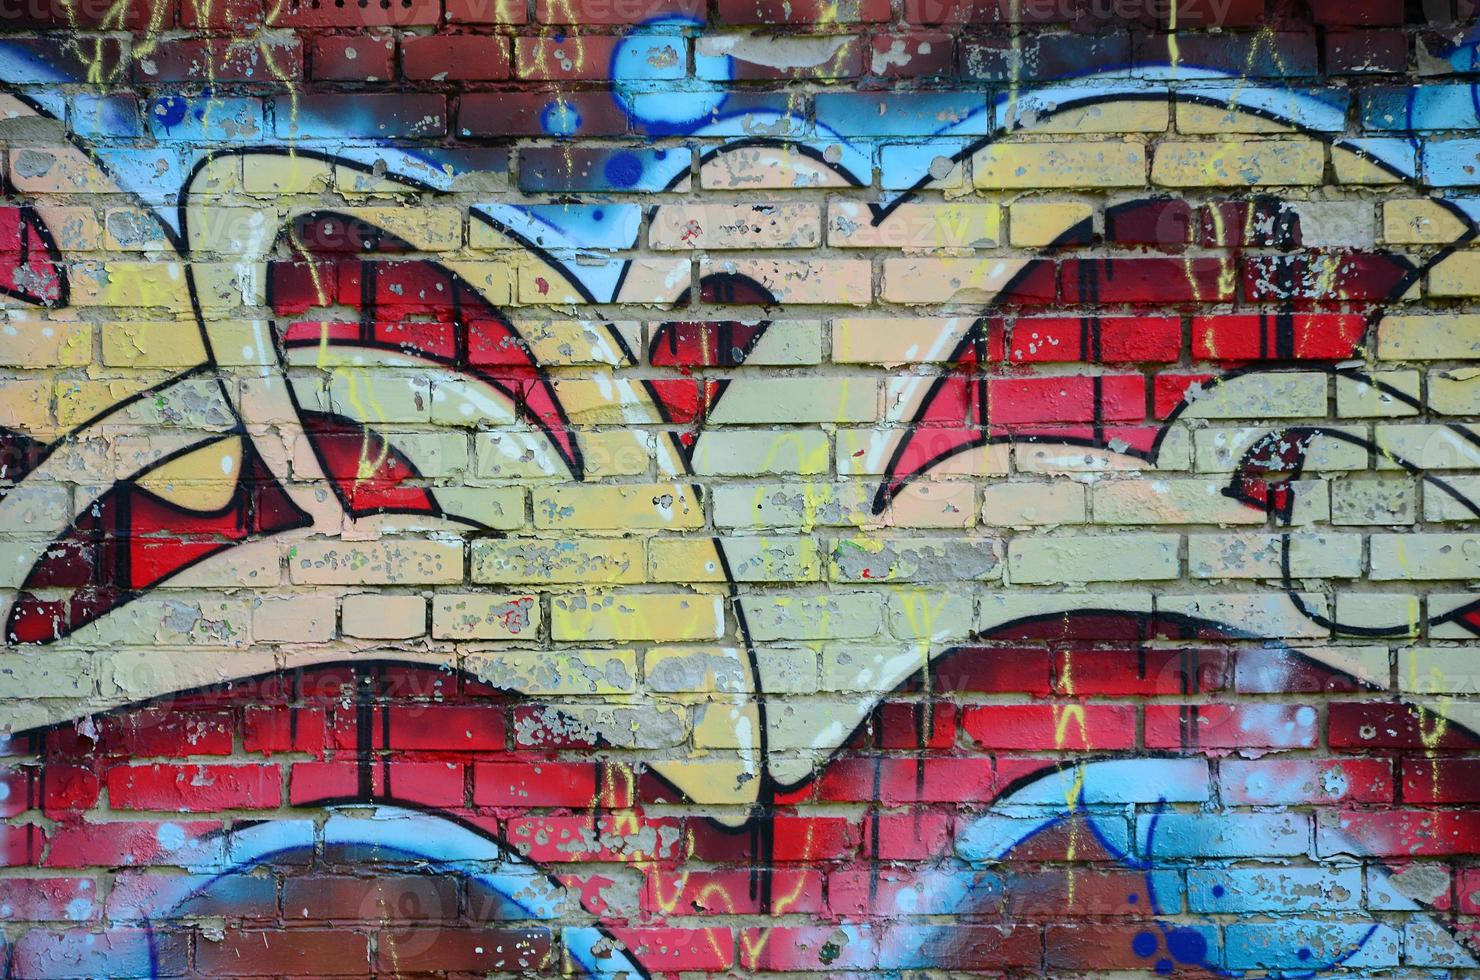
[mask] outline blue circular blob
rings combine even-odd
[[[1156,935],[1147,931],[1139,932],[1133,939],[1132,944],[1133,952],[1138,956],[1145,958],[1152,956],[1158,949],[1158,941]]]
[[[1297,954],[1302,961],[1310,959],[1312,955],[1311,950],[1307,948],[1301,948]]]
[[[666,159],[668,150],[660,148],[654,151],[654,157],[659,160],[663,160]]]
[[[641,159],[631,152],[621,152],[610,157],[605,164],[604,173],[607,182],[614,186],[626,188],[635,186],[643,177],[643,165]]]
[[[1207,951],[1207,942],[1205,936],[1196,929],[1180,928],[1167,933],[1167,947],[1176,960],[1186,963],[1201,963],[1205,959]]]
[[[594,221],[602,221],[604,218],[604,210],[598,208],[592,211],[592,217]]]
[[[1161,959],[1156,962],[1154,969],[1157,974],[1168,975],[1172,973],[1174,965],[1172,961],[1168,959]]]
[[[162,125],[168,128],[178,125],[184,120],[188,110],[188,102],[180,95],[171,95],[156,100],[152,110],[155,117]]]
[[[567,136],[576,133],[582,124],[582,118],[576,107],[569,102],[561,99],[554,99],[542,108],[540,119],[542,128],[547,134],[557,136]]]
[[[1221,885],[1215,885],[1212,889],[1212,896],[1222,898],[1226,893],[1226,889]]]
[[[1127,898],[1128,902],[1131,904],[1137,904],[1139,901],[1139,895],[1136,893],[1130,893]]]

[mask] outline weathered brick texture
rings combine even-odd
[[[0,970],[6,977],[280,976],[1480,976],[1480,64],[1474,3],[1344,0],[12,0],[0,12]]]

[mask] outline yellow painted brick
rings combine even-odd
[[[1416,637],[1424,621],[1422,598],[1415,592],[1379,593],[1364,589],[1360,591],[1340,591],[1335,598],[1335,621],[1355,630],[1372,629],[1399,636]]]
[[[432,636],[441,639],[512,639],[531,640],[537,637],[541,621],[540,603],[537,597],[528,595],[461,592],[439,592],[432,599]]]
[[[635,485],[597,485],[563,486],[533,490],[533,507],[535,526],[539,528],[609,529],[613,530],[654,529],[684,530],[702,527],[704,523],[703,507],[690,488],[677,484],[639,484]]]
[[[274,195],[316,193],[326,190],[333,184],[333,167],[330,162],[305,155],[254,157],[251,166],[245,168],[243,187],[249,193],[261,193]]]
[[[704,188],[744,191],[757,190],[844,187],[849,185],[848,181],[825,163],[789,145],[781,146],[746,146],[733,151],[715,155],[704,163],[700,170],[700,181]],[[757,120],[760,126],[769,125],[766,120]]]
[[[82,366],[92,361],[92,325],[84,323],[53,322],[37,320],[0,320],[0,366],[15,367]]]
[[[1413,423],[1409,424],[1379,424],[1374,427],[1375,440],[1378,447],[1377,468],[1383,470],[1404,469],[1404,463],[1427,470],[1463,470],[1480,468],[1480,451],[1475,441],[1480,434],[1480,426],[1455,424],[1455,428],[1449,425]]]
[[[1398,396],[1405,395],[1415,403],[1420,400],[1420,374],[1416,371],[1399,370],[1366,372],[1364,377],[1358,378],[1338,374],[1335,379],[1338,416],[1349,418],[1399,417],[1418,414],[1419,408]]]
[[[951,537],[885,536],[869,533],[840,537],[833,542],[829,559],[829,576],[833,581],[863,583],[882,582],[957,582],[1000,579],[1002,572],[1004,546],[1000,539],[959,536]]]
[[[820,579],[820,560],[815,540],[806,537],[786,536],[744,537],[728,536],[722,539],[695,537],[656,537],[649,540],[649,580],[656,582],[697,583],[814,581]]]
[[[1295,131],[1293,126],[1250,113],[1238,108],[1206,105],[1183,101],[1176,104],[1176,128],[1178,132],[1188,134],[1251,133],[1287,133]]]
[[[720,484],[711,489],[715,522],[717,527],[808,530],[818,526],[855,526],[871,522],[876,483],[859,481],[798,480],[784,483]]]
[[[530,443],[535,440],[527,429],[489,429],[473,432],[473,443],[476,473],[479,477],[501,481],[526,481],[546,479],[569,479],[569,471],[553,448],[538,453],[529,451]],[[652,471],[654,434],[629,429],[581,431],[578,439],[586,480],[596,480],[621,476],[642,476]]]
[[[975,186],[982,189],[1076,188],[1097,187],[1138,187],[1146,184],[1146,165],[1145,148],[1139,141],[1106,139],[1098,141],[1029,142],[996,143],[986,147],[973,156],[973,173]]]
[[[743,606],[752,639],[761,642],[780,640],[811,640],[865,638],[877,636],[883,627],[883,596],[875,591],[801,596],[783,595],[747,598]]]
[[[1361,155],[1341,146],[1332,146],[1331,156],[1336,179],[1340,184],[1364,186],[1402,183],[1405,177],[1377,164]]]
[[[1425,244],[1447,244],[1455,241],[1468,230],[1467,224],[1441,203],[1431,199],[1387,200],[1382,203],[1383,240],[1390,244],[1420,245]]]
[[[407,639],[423,635],[426,631],[426,601],[422,596],[393,595],[376,593],[348,595],[344,598],[341,609],[342,633],[347,636],[372,639]]]
[[[906,304],[926,304],[991,302],[1000,292],[1027,264],[1026,260],[996,258],[929,257],[925,258],[889,258],[884,261],[881,297],[887,302]]]
[[[1008,546],[1008,580],[1015,585],[1075,583],[1102,581],[1145,581],[1173,579],[1179,575],[1179,536],[1174,534],[1123,533],[1109,536],[1071,535],[1013,539]]]
[[[975,525],[978,510],[975,483],[963,480],[911,480],[893,497],[883,517],[885,523],[900,527],[929,528],[963,528]]]
[[[9,377],[0,382],[0,426],[25,432],[39,434],[46,433],[53,427],[51,408],[52,386],[45,380],[38,378],[21,378]],[[86,404],[77,410],[59,400],[59,408],[66,417],[62,424],[69,426],[91,416],[83,413],[90,407],[98,410],[114,402],[99,405],[94,399],[84,399]],[[55,386],[58,397],[63,398],[75,388],[76,382],[61,382]]]
[[[1086,488],[1083,484],[1059,480],[1052,482],[1022,482],[989,484],[984,489],[981,523],[994,526],[1017,527],[1083,523],[1086,519]]]
[[[1367,437],[1366,429],[1359,425],[1322,426],[1333,435],[1319,436],[1304,441],[1304,469],[1309,472],[1365,470],[1368,466],[1368,452],[1363,444]],[[1249,450],[1272,433],[1269,426],[1241,426],[1243,427],[1201,429],[1195,435],[1196,467],[1199,472],[1231,473]],[[1350,440],[1337,437],[1335,433],[1349,435]]]
[[[830,378],[823,384],[816,377],[761,377],[748,376],[735,379],[707,418],[710,426],[730,424],[772,424],[799,425],[811,423],[841,423],[873,421],[878,414],[878,395],[876,381],[869,376]]]
[[[1379,322],[1377,350],[1379,358],[1390,360],[1439,360],[1480,358],[1480,314],[1387,315]]]
[[[868,203],[854,199],[834,198],[829,201],[828,244],[834,247],[857,248],[884,248],[911,251],[984,248],[1000,244],[1000,208],[996,203],[974,202],[907,202],[892,209],[882,221],[876,221]]]
[[[288,563],[291,580],[296,584],[452,584],[463,580],[463,550],[461,542],[451,541],[400,539],[385,539],[377,542],[308,541],[298,544],[289,553]]]
[[[207,355],[198,325],[193,322],[106,322],[98,325],[102,340],[103,363],[108,366],[146,369],[155,368],[189,368],[206,362]]]
[[[1417,490],[1415,480],[1405,475],[1383,479],[1350,478],[1333,481],[1331,485],[1332,524],[1347,526],[1411,524],[1416,520],[1417,506]],[[1442,493],[1433,493],[1426,497],[1426,512],[1437,499],[1453,499]]]
[[[1093,208],[1088,203],[1067,201],[1046,201],[1026,200],[1013,203],[1009,210],[1011,244],[1018,247],[1046,247],[1055,243],[1069,230],[1093,221]]]
[[[714,249],[813,248],[822,241],[820,205],[812,203],[696,204],[686,203],[659,206],[650,224],[649,243],[654,249]]]
[[[1480,296],[1480,252],[1463,251],[1453,253],[1430,268],[1428,275],[1428,294],[1437,297],[1469,297]]]
[[[1356,578],[1362,575],[1362,536],[1355,533],[1302,532],[1287,534],[1193,534],[1188,536],[1188,555],[1189,575],[1196,579],[1280,579],[1283,575],[1283,557],[1286,537],[1288,542],[1290,574],[1296,578]]]
[[[643,660],[645,685],[651,690],[664,693],[727,694],[749,695],[752,690],[752,681],[744,649],[736,647],[692,646],[664,646],[646,650]]]
[[[639,257],[627,260],[622,289],[617,300],[626,303],[672,303],[691,288],[691,260],[686,256],[655,258]],[[523,257],[518,266],[518,302],[523,305],[538,306],[567,306],[588,304],[592,300],[569,284],[543,261],[532,257]]]
[[[1451,579],[1468,579],[1480,577],[1480,536],[1451,533],[1403,533],[1399,534],[1373,534],[1370,539],[1371,579],[1376,580],[1406,580],[1421,581]]]
[[[480,583],[534,584],[629,584],[643,581],[645,577],[645,559],[642,542],[626,539],[597,539],[570,537],[543,539],[510,537],[499,539],[477,539],[472,544],[472,581]]]
[[[831,453],[827,437],[820,429],[794,427],[774,430],[738,430],[710,429],[701,434],[695,446],[691,462],[694,473],[704,476],[766,476],[791,473],[812,475],[827,472]]]
[[[1184,415],[1189,418],[1228,419],[1249,419],[1326,416],[1328,375],[1321,372],[1266,372],[1258,375],[1241,375],[1205,388],[1192,399]]]
[[[1040,113],[1033,109],[1025,109],[1021,119],[1016,119],[1010,110],[1006,118],[1009,128],[1019,121],[1026,132],[1052,134],[1088,134],[1092,133],[1121,134],[1137,132],[1164,133],[1169,127],[1171,115],[1170,104],[1165,100],[1155,101],[1138,99],[1133,101],[1098,102],[1072,107],[1055,106],[1051,113]],[[1035,113],[1031,118],[1026,117],[1029,110]]]
[[[1283,592],[1261,592],[1250,594],[1209,593],[1197,594],[1169,594],[1156,596],[1157,612],[1215,622],[1236,624],[1249,635],[1271,638],[1326,638],[1330,631],[1297,608]],[[1330,607],[1325,596],[1319,593],[1299,593],[1298,597],[1307,609],[1317,616],[1330,618]]]
[[[958,587],[951,589],[895,589],[888,593],[886,611],[889,632],[895,638],[916,643],[952,643],[969,634],[975,614],[975,598],[971,590]]]
[[[673,641],[719,639],[726,633],[724,596],[698,593],[663,594],[659,593],[635,593],[605,594],[592,592],[574,596],[558,595],[552,598],[551,618],[552,638],[557,641]]]
[[[777,303],[867,305],[871,298],[871,267],[868,261],[860,259],[823,259],[740,257],[705,258],[700,262],[700,275],[736,274],[750,278],[768,290]]]
[[[1325,158],[1322,146],[1316,139],[1291,139],[1241,140],[1165,141],[1156,146],[1152,167],[1152,182],[1158,185],[1172,187],[1213,187],[1317,185],[1323,181]]]
[[[1431,371],[1428,376],[1428,405],[1433,412],[1449,415],[1480,415],[1480,368],[1466,368],[1447,371]]]

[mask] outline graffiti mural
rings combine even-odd
[[[1443,4],[930,2],[739,3],[459,0],[40,0],[0,17],[0,957],[5,977],[324,976],[1480,976],[1480,534],[1480,120],[1473,11]]]

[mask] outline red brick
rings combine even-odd
[[[192,82],[208,77],[217,83],[258,83],[264,85],[281,85],[282,79],[293,80],[303,77],[303,55],[301,43],[294,38],[264,42],[265,49],[256,44],[246,45],[226,38],[179,39],[162,45],[147,57],[134,62],[135,79],[146,83],[167,82]]]
[[[1304,705],[1203,703],[1199,704],[1152,704],[1145,707],[1144,738],[1147,749],[1200,748],[1210,750],[1239,750],[1247,748],[1314,748],[1319,741],[1319,717],[1315,707]]]
[[[1219,765],[1220,796],[1225,803],[1235,805],[1289,805],[1325,803],[1375,804],[1390,803],[1394,800],[1393,762],[1386,759],[1290,759],[1273,758],[1254,760],[1224,759]]]
[[[450,876],[380,872],[372,878],[314,874],[287,876],[282,883],[283,908],[289,920],[361,922],[368,918],[379,921],[453,923],[459,919],[458,883]]]
[[[196,968],[201,975],[238,977],[247,976],[364,976],[370,972],[369,944],[367,935],[347,930],[302,929],[240,930],[228,928],[221,939],[200,943],[196,953]]]
[[[52,834],[45,864],[49,867],[129,867],[171,862],[172,846],[218,830],[222,824],[216,821],[143,821],[113,821],[59,826]]]
[[[341,6],[332,0],[284,0],[280,7],[275,5],[269,8],[269,26],[304,28],[352,28],[407,27],[437,24],[441,17],[441,0],[391,0],[387,3],[368,2],[363,6],[348,0]]]
[[[390,81],[394,76],[394,38],[381,35],[320,35],[315,37],[312,52],[312,76],[319,80],[342,81]]]
[[[890,701],[880,705],[875,718],[878,746],[885,749],[949,749],[956,741],[957,707],[949,702],[908,702]]]
[[[1403,26],[1405,7],[1403,0],[1310,0],[1310,7],[1313,18],[1317,24],[1331,26]]]
[[[954,65],[954,38],[946,32],[911,32],[903,33],[876,34],[870,39],[871,55],[866,69],[868,74],[887,79],[937,77],[951,75]]]
[[[863,821],[864,835],[863,852],[884,861],[923,861],[942,856],[949,852],[954,820],[950,813],[917,809],[906,813],[876,813],[865,817]]]
[[[727,927],[690,929],[672,928],[616,928],[611,929],[614,938],[626,949],[632,952],[636,961],[657,972],[706,971],[725,970],[735,962],[735,944],[733,932]]]
[[[1480,855],[1480,810],[1428,810],[1387,808],[1376,810],[1318,811],[1317,849],[1323,855],[1359,853],[1376,857],[1439,857]]]
[[[1135,421],[1145,417],[1145,379],[1137,375],[1081,376],[1058,375],[1050,377],[988,378],[988,422],[995,426],[1009,426],[1104,421]]]
[[[1229,302],[1233,299],[1233,286],[1227,275],[1227,264],[1218,257],[1183,258],[1151,258],[1077,259],[1063,263],[1061,270],[1061,289],[1065,303],[1074,305],[1097,303],[1106,305],[1175,306]]]
[[[606,35],[577,35],[566,37],[563,41],[539,37],[519,37],[515,43],[515,62],[517,78],[540,81],[563,80],[570,81],[609,80],[612,58],[620,38]]]
[[[814,817],[778,815],[772,821],[773,859],[778,862],[806,862],[844,858],[857,853],[861,832],[856,820],[839,817]]]
[[[118,766],[107,770],[107,784],[111,805],[117,809],[205,812],[227,809],[252,809],[275,808],[280,805],[282,796],[281,773],[276,766],[220,765],[178,765],[157,763],[152,765]]]
[[[887,22],[891,16],[888,0],[799,0],[793,3],[782,0],[719,0],[718,9],[719,20],[724,24],[769,26],[780,25],[821,25]]]
[[[1468,757],[1446,757],[1426,758],[1403,758],[1402,765],[1402,797],[1404,802],[1414,804],[1457,804],[1480,803],[1480,758]]]
[[[996,782],[992,760],[983,758],[927,757],[922,758],[894,757],[869,758],[843,757],[829,764],[817,785],[818,798],[823,801],[854,802],[864,800],[877,800],[887,805],[919,803],[977,803],[990,801],[996,794]]]
[[[5,878],[3,905],[6,909],[2,918],[12,922],[41,921],[92,921],[99,918],[102,908],[96,881],[91,877],[66,876],[68,877]]]
[[[406,36],[401,42],[402,71],[407,79],[413,81],[492,81],[509,78],[510,64],[508,40],[504,37],[469,35]]]
[[[40,781],[42,808],[49,818],[58,819],[92,808],[97,804],[100,793],[100,781],[96,772],[90,767],[53,763],[45,766],[41,773]]]
[[[1074,970],[1146,970],[1148,960],[1134,951],[1133,944],[1137,936],[1147,931],[1147,925],[1118,922],[1049,925],[1044,933],[1045,963],[1051,971]],[[1158,930],[1152,925],[1153,934]]]
[[[699,0],[535,0],[535,21],[541,24],[620,27],[642,24],[661,18],[683,18],[702,22],[707,15],[706,4]]]
[[[265,0],[180,0],[178,14],[180,27],[190,30],[201,29],[215,31],[240,31],[262,24],[266,11]]]
[[[580,808],[594,806],[597,802],[601,765],[596,763],[527,761],[476,763],[473,768],[473,800],[475,805],[499,807],[557,807]]]
[[[744,869],[697,870],[675,872],[654,869],[647,873],[644,897],[645,907],[656,916],[702,914],[760,914],[819,913],[823,911],[822,874],[813,870],[776,868],[769,871],[769,887],[772,905],[768,911],[756,874]]]
[[[246,752],[260,752],[266,754],[289,752],[322,755],[326,744],[326,716],[324,708],[251,705],[243,710],[243,747]]]
[[[1324,41],[1325,61],[1329,73],[1363,75],[1403,72],[1408,65],[1408,37],[1400,30],[1331,30],[1326,32]]]
[[[1143,696],[1188,694],[1223,690],[1227,683],[1227,656],[1222,650],[1186,649],[1142,649],[1133,651],[1095,650],[1058,650],[1053,653],[1054,689],[1061,694],[1085,696]]]
[[[522,0],[443,0],[447,23],[454,24],[498,25],[519,25],[527,23],[528,19],[526,3]]]
[[[621,135],[628,132],[628,118],[610,91],[559,92],[555,90],[489,93],[465,93],[460,97],[457,118],[457,133],[466,137],[546,136],[551,135],[576,136]]]
[[[1376,749],[1406,749],[1417,753],[1445,749],[1472,749],[1480,746],[1475,735],[1430,713],[1411,705],[1389,702],[1332,702],[1328,707],[1328,742],[1333,749],[1363,750]]]
[[[1125,749],[1135,747],[1137,709],[1133,706],[1064,703],[1060,704],[1010,705],[981,705],[967,707],[963,714],[963,728],[968,736],[984,748],[1036,751],[1071,751]]]

